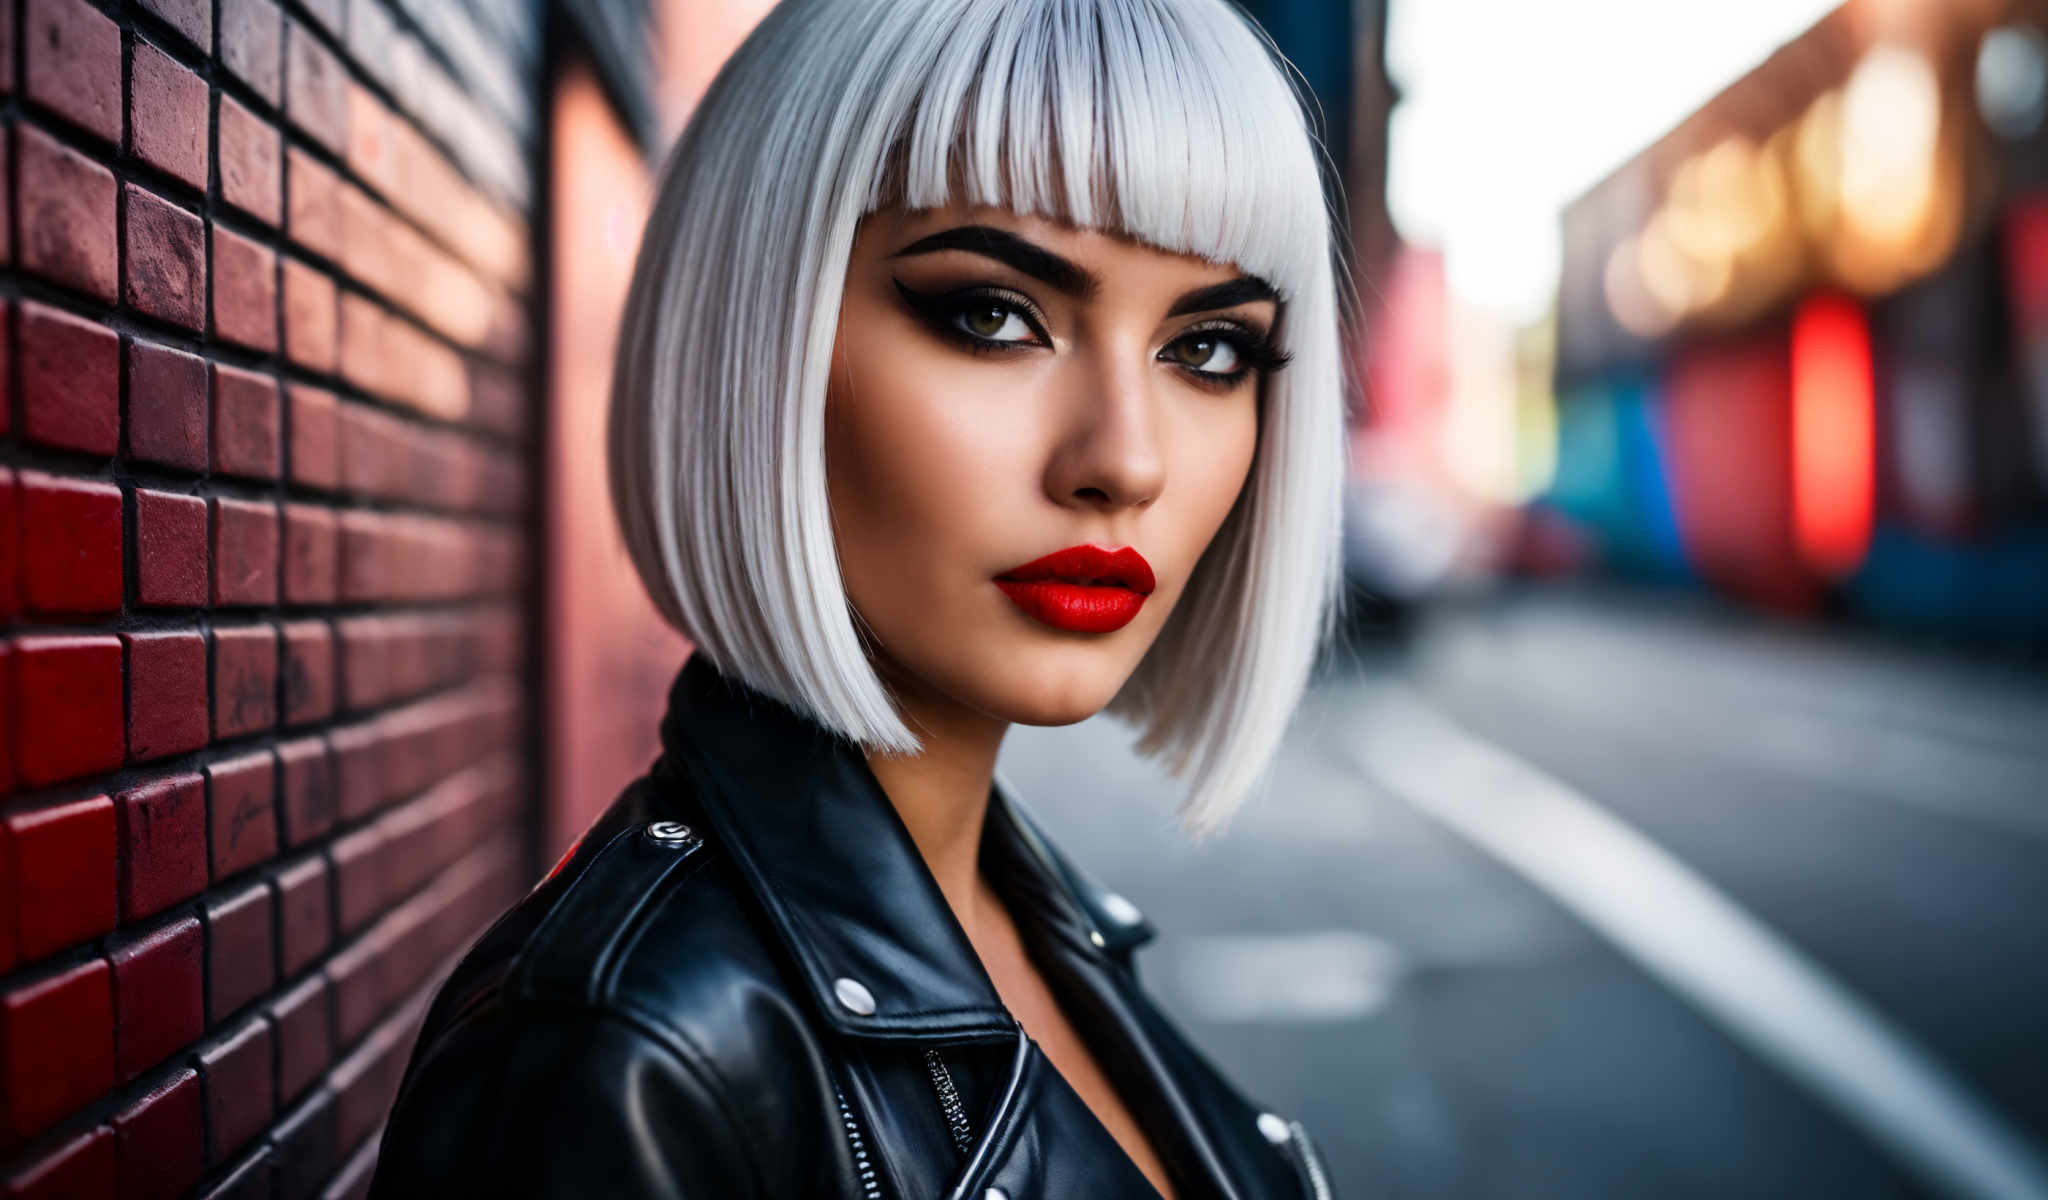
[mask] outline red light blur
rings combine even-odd
[[[1859,305],[1843,295],[1821,294],[1804,302],[1795,316],[1792,341],[1793,505],[1795,535],[1800,554],[1813,569],[1832,577],[1846,576],[1860,565],[1869,547],[1873,520],[1875,473],[1875,405],[1871,337],[1867,317]]]

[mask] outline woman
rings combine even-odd
[[[1223,0],[790,0],[770,14],[725,67],[666,163],[624,316],[611,416],[614,502],[637,568],[663,613],[698,646],[671,691],[660,756],[531,893],[482,937],[436,997],[387,1126],[372,1196],[811,1197],[1326,1197],[1329,1189],[1302,1127],[1242,1098],[1151,1004],[1136,982],[1131,953],[1153,930],[1129,903],[1082,878],[992,776],[1008,725],[1073,723],[1106,708],[1130,718],[1190,783],[1185,824],[1213,830],[1257,780],[1301,691],[1333,594],[1343,424],[1333,246],[1313,142],[1277,57]]]

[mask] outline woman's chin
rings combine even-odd
[[[1061,726],[1074,724],[1099,714],[1110,702],[1122,680],[1109,684],[1068,677],[1012,681],[996,686],[986,698],[985,710],[1014,724],[1037,726]]]

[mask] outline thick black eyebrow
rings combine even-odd
[[[1087,300],[1100,291],[1101,279],[1090,270],[1013,233],[987,225],[964,225],[932,234],[888,255],[892,259],[946,250],[964,250],[990,257],[1078,299]],[[1279,299],[1276,289],[1264,279],[1249,275],[1186,292],[1169,308],[1168,317],[1228,308],[1255,301]]]
[[[1279,301],[1277,291],[1270,283],[1256,276],[1248,275],[1190,291],[1176,300],[1168,312],[1169,317],[1228,308],[1247,303],[1265,300]]]
[[[965,225],[942,231],[923,238],[887,257],[897,258],[952,249],[965,250],[992,258],[1044,282],[1065,294],[1083,300],[1090,298],[1100,289],[1101,281],[1094,273],[1069,260],[1014,234],[987,225]]]

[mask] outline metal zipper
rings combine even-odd
[[[972,1134],[960,1097],[947,1068],[935,1049],[927,1048],[923,1054],[951,1136],[956,1147],[963,1156],[970,1153],[973,1142]]]
[[[838,1084],[835,1079],[834,1084],[835,1095],[857,1173],[857,1179],[866,1200],[880,1200],[883,1194],[877,1173],[871,1161],[864,1137]]]
[[[1288,1142],[1293,1157],[1313,1200],[1333,1200],[1333,1193],[1319,1155],[1315,1151],[1304,1126],[1298,1120],[1287,1120]]]

